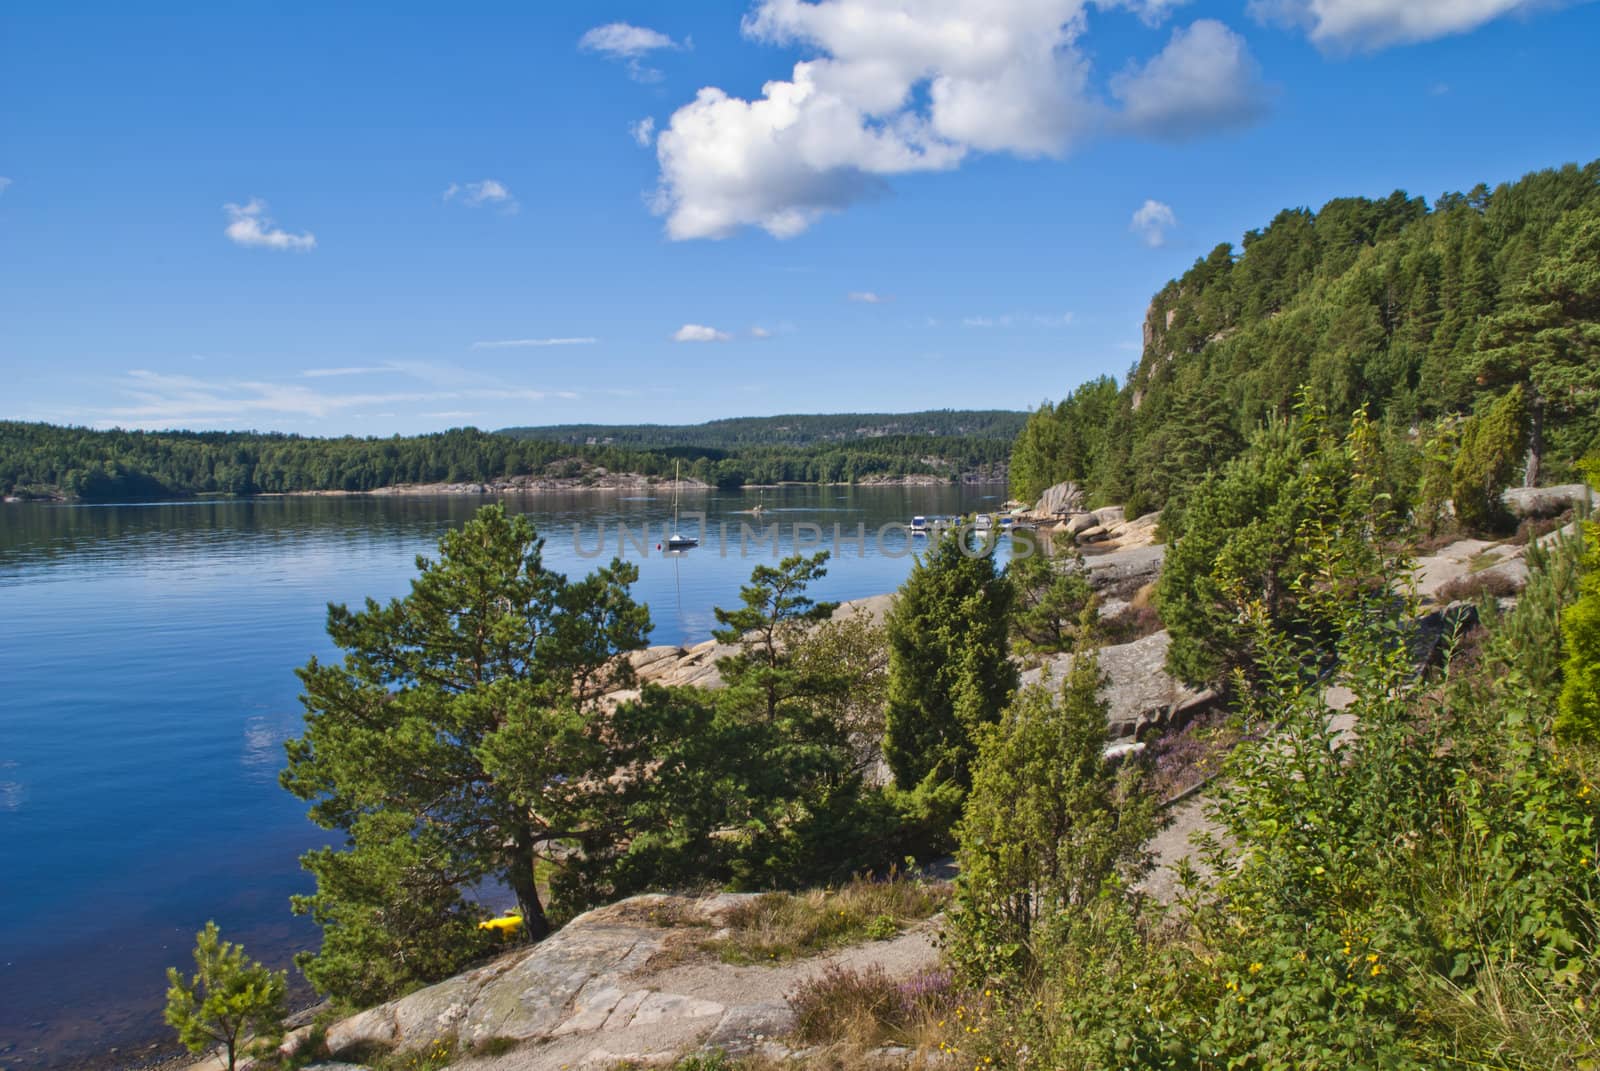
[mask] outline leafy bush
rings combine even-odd
[[[1600,1054],[1595,1010],[1600,997],[1600,802],[1593,745],[1560,741],[1553,729],[1561,678],[1555,621],[1574,590],[1571,547],[1530,551],[1531,584],[1510,614],[1484,609],[1489,631],[1473,664],[1449,664],[1441,677],[1418,672],[1411,638],[1414,609],[1385,587],[1348,583],[1349,559],[1307,554],[1323,564],[1294,579],[1303,612],[1328,627],[1293,633],[1276,630],[1259,606],[1253,612],[1258,688],[1241,696],[1243,724],[1270,730],[1238,744],[1209,813],[1218,831],[1199,840],[1209,886],[1188,866],[1177,905],[1161,911],[1113,886],[1072,915],[1072,925],[1037,931],[1026,962],[1002,963],[989,985],[988,1013],[963,1046],[962,1061],[1000,1067],[1385,1067],[1585,1068]],[[1349,688],[1356,732],[1342,733],[1325,700],[1330,683]],[[1338,547],[1345,534],[1311,525],[1300,533],[1309,549]],[[1402,576],[1404,562],[1388,560],[1378,576]],[[1330,667],[1329,681],[1307,668]]]
[[[1557,728],[1567,736],[1600,743],[1600,524],[1590,521],[1585,528],[1587,547],[1584,560],[1586,569],[1578,599],[1562,614],[1561,633],[1566,646],[1565,681],[1560,697],[1560,715]],[[1591,480],[1600,484],[1600,462],[1595,462],[1587,469]]]

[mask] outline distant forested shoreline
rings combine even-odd
[[[790,482],[845,483],[918,477],[947,480],[1004,479],[1013,436],[993,414],[972,414],[976,435],[862,433],[847,439],[819,437],[803,443],[700,445],[669,443],[649,447],[567,442],[466,428],[421,436],[316,438],[275,433],[101,430],[26,422],[0,422],[0,491],[5,497],[102,501],[216,494],[240,495],[330,492],[356,493],[409,485],[493,482],[522,476],[565,481],[575,486],[601,485],[608,476],[670,477],[674,474],[722,487]],[[963,413],[951,412],[949,426],[959,426]],[[1017,412],[1011,432],[1026,418]]]

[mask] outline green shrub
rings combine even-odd
[[[1600,525],[1592,521],[1585,525],[1587,544],[1584,560],[1586,570],[1576,602],[1566,609],[1562,617],[1561,632],[1567,651],[1564,668],[1565,680],[1560,697],[1560,716],[1557,729],[1569,737],[1600,744]],[[1600,483],[1600,462],[1594,462],[1586,469],[1591,481]]]

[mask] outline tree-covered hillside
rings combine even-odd
[[[506,428],[503,435],[576,444],[606,444],[647,448],[689,447],[728,449],[751,446],[807,446],[892,437],[953,437],[1012,440],[1024,425],[1028,414],[1009,410],[934,410],[909,413],[800,414],[722,419],[693,425],[617,425],[577,424]]]
[[[386,438],[317,438],[249,432],[107,431],[35,423],[0,422],[0,494],[105,500],[207,494],[249,494],[318,491],[360,492],[394,485],[485,481],[520,476],[588,479],[600,470],[649,476],[681,475],[721,486],[778,482],[851,482],[926,474],[948,479],[979,475],[1003,479],[1011,442],[1005,438],[898,436],[807,446],[752,446],[732,449],[691,445],[649,449],[611,445],[577,445],[463,429],[429,435]]]
[[[1156,294],[1146,315],[1144,353],[1121,388],[1107,378],[1090,382],[1060,403],[1037,410],[1018,440],[1010,469],[1014,493],[1027,498],[1059,480],[1076,479],[1099,501],[1125,501],[1141,512],[1180,498],[1201,474],[1242,451],[1247,434],[1270,416],[1287,416],[1302,385],[1310,385],[1312,402],[1340,415],[1362,409],[1394,439],[1408,441],[1420,454],[1453,434],[1458,420],[1522,388],[1531,448],[1529,475],[1544,482],[1574,475],[1576,462],[1600,443],[1600,162],[1533,173],[1513,183],[1444,195],[1432,205],[1399,191],[1382,199],[1340,198],[1317,210],[1289,209],[1244,238],[1242,250],[1224,242]]]

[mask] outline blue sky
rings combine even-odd
[[[1496,0],[1130,0],[760,0],[752,3],[392,4],[10,4],[0,19],[0,416],[100,426],[226,428],[369,434],[578,421],[681,422],[763,413],[1032,406],[1102,372],[1121,376],[1134,360],[1149,295],[1215,245],[1265,223],[1280,208],[1399,188],[1429,197],[1600,154],[1600,5]]]

